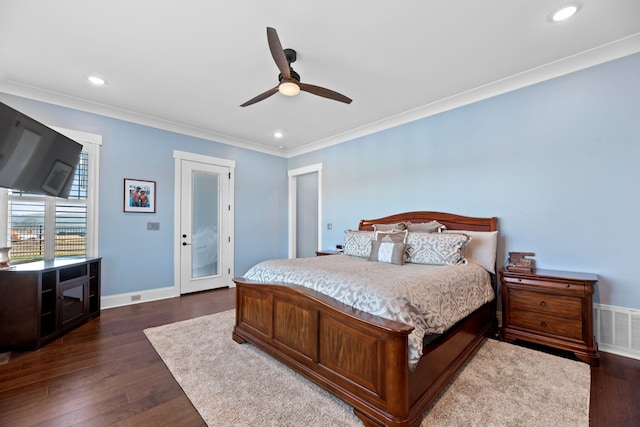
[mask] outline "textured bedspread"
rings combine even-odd
[[[440,334],[494,297],[489,275],[481,266],[471,263],[467,265],[439,266],[412,264],[399,265],[377,262],[370,262],[366,259],[343,255],[333,255],[308,258],[265,261],[253,267],[243,276],[247,279],[268,283],[281,282],[296,284],[316,290],[344,303],[366,312],[414,326],[414,330],[409,337],[409,366],[413,369],[421,357],[424,337],[428,334]]]

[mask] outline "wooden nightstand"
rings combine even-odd
[[[598,278],[593,274],[536,269],[531,273],[518,273],[504,270],[500,272],[502,287],[502,304],[503,322],[501,331],[503,340],[509,342],[519,339],[573,352],[577,357],[593,366],[599,366],[599,354],[593,332],[593,310],[592,297]]]

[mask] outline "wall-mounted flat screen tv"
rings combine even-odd
[[[71,189],[82,146],[78,143],[18,111],[0,102],[0,187],[21,190],[28,193],[41,194],[67,198]]]

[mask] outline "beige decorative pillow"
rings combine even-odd
[[[407,227],[409,232],[419,232],[432,233],[441,232],[446,229],[446,226],[436,221],[431,221],[427,223],[409,223]]]
[[[343,254],[364,258],[370,257],[371,249],[371,242],[375,235],[374,231],[346,230],[345,233],[345,237],[343,249]]]
[[[405,258],[406,244],[402,243],[395,243],[390,241],[374,240],[371,243],[371,252],[369,257],[369,261],[392,263],[392,264],[403,265],[405,262]]]
[[[398,222],[400,223],[386,224],[373,224],[373,227],[374,231],[399,231],[406,230],[407,228],[407,223],[403,222]]]
[[[496,259],[497,247],[498,231],[486,232],[482,231],[452,230],[446,230],[445,233],[463,233],[469,235],[472,239],[461,250],[462,254],[468,261],[473,262],[482,266],[490,273],[495,274]]]
[[[407,229],[403,231],[375,231],[375,240],[384,241],[390,241],[396,243],[406,243]]]
[[[469,242],[470,238],[468,235],[460,233],[415,233],[409,232],[407,238],[407,250],[408,258],[407,262],[422,264],[445,265],[466,264],[466,260],[461,253],[461,249]]]

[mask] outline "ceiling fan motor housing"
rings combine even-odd
[[[296,80],[294,81],[300,82],[300,75],[291,68],[290,67],[291,80]],[[282,74],[280,73],[278,76],[279,83],[280,82],[282,82],[283,78]]]
[[[289,63],[291,63],[295,62],[297,58],[297,54],[295,50],[294,49],[286,48],[288,49],[284,49],[284,51],[286,58]]]

